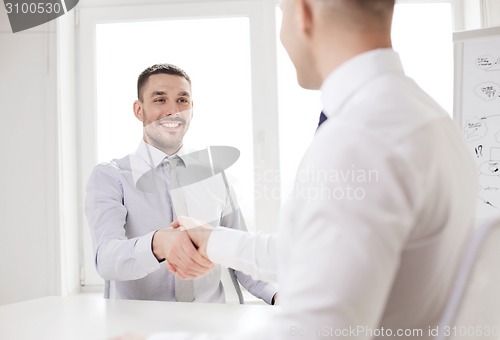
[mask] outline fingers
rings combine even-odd
[[[213,264],[208,260],[202,256],[194,247],[191,242],[183,244],[180,252],[178,253],[176,270],[176,274],[183,278],[188,278],[190,279],[199,277],[204,275],[208,272],[213,268]]]
[[[181,230],[188,230],[200,227],[202,228],[206,228],[211,229],[211,227],[205,223],[197,219],[185,216],[179,216],[177,220],[173,222],[172,223],[172,224],[180,226]]]
[[[172,222],[172,227],[181,230],[186,230],[192,242],[196,247],[201,255],[203,257],[207,258],[206,249],[207,243],[213,229],[213,227],[198,220],[190,217],[184,216],[179,216],[177,221]]]
[[[171,233],[170,246],[167,252],[166,259],[168,263],[167,268],[173,273],[184,279],[193,279],[204,275],[213,268],[213,264],[207,259],[200,254],[191,241],[186,232],[182,232],[174,229]]]
[[[177,272],[177,269],[171,264],[168,262],[166,262],[166,263],[168,270],[174,274],[178,273]]]
[[[174,274],[184,279],[193,279],[204,275],[213,268],[213,264],[206,256],[206,245],[210,232],[213,228],[196,219],[184,216],[180,216],[179,218],[171,223],[172,228],[166,235],[164,251],[167,262],[167,269]]]
[[[191,242],[190,242],[183,245],[183,254],[186,256],[184,257],[187,266],[193,266],[196,268],[211,269],[214,267],[213,266],[212,262],[200,254],[200,253],[194,246]]]

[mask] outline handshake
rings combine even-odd
[[[153,254],[160,261],[165,260],[168,270],[177,276],[183,279],[194,279],[202,276],[209,272],[214,266],[207,256],[207,248],[208,240],[213,230],[209,225],[190,217],[180,216],[171,224],[172,228],[166,228],[158,230],[153,236],[152,245]]]

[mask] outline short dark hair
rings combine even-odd
[[[345,17],[352,19],[351,16],[357,13],[358,14],[368,15],[381,18],[388,17],[388,14],[391,18],[395,3],[395,0],[318,0],[318,2],[326,6],[330,7],[336,11],[338,11],[338,15],[340,18]],[[363,21],[362,17],[356,19]]]
[[[368,13],[377,14],[384,12],[393,8],[395,4],[395,0],[319,0],[327,4],[336,5],[349,6],[353,5],[364,11]]]
[[[149,67],[142,72],[139,76],[137,82],[137,94],[138,98],[142,103],[143,99],[142,94],[142,90],[147,81],[149,77],[155,74],[167,74],[179,76],[185,78],[191,86],[191,80],[187,73],[179,67],[172,64],[156,64]]]
[[[373,15],[378,15],[378,16],[386,14],[388,11],[392,12],[395,4],[395,0],[354,0],[353,2],[360,8]]]

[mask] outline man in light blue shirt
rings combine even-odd
[[[138,98],[134,103],[134,114],[144,125],[143,139],[135,152],[125,157],[95,167],[88,181],[85,211],[88,219],[93,241],[97,271],[103,279],[113,281],[113,297],[126,299],[208,302],[225,302],[224,288],[221,282],[221,267],[213,264],[198,252],[185,232],[174,231],[170,226],[178,208],[174,198],[179,189],[172,190],[171,161],[175,159],[179,167],[191,169],[197,166],[197,159],[187,152],[183,145],[183,137],[188,130],[192,115],[191,80],[184,71],[173,65],[161,64],[146,69],[138,78]],[[183,187],[181,197],[187,214],[231,228],[247,230],[231,188],[226,185],[224,175],[218,174]],[[254,280],[241,272],[236,272],[237,278],[248,291],[271,305],[277,286]],[[180,300],[175,296],[179,278],[190,285],[192,297],[188,300]],[[177,274],[177,279],[168,269]]]

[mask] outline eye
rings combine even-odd
[[[165,103],[165,99],[161,97],[157,98],[155,98],[154,101],[156,103]]]
[[[178,103],[189,104],[189,100],[187,98],[183,97],[179,98],[177,101]]]

